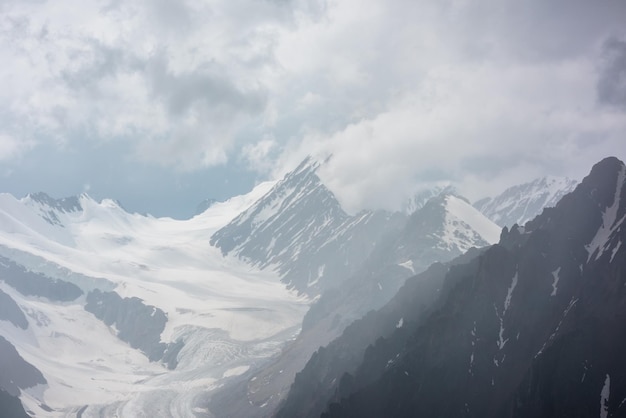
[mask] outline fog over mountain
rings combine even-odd
[[[626,276],[624,268],[624,222],[626,215],[626,165],[613,157],[601,161],[572,193],[522,227],[504,228],[498,244],[477,255],[465,255],[446,267],[435,264],[426,272],[411,279],[392,301],[382,309],[354,323],[338,340],[316,353],[296,379],[286,402],[277,416],[329,416],[414,416],[429,415],[436,411],[437,416],[538,416],[625,416],[624,360],[622,354],[626,341],[623,329]]]
[[[491,333],[493,319],[501,321],[494,354],[482,335],[484,351],[476,352],[476,373],[485,374],[477,359],[494,355],[496,366],[522,368],[528,363],[512,351],[511,330],[544,329],[523,321],[539,320],[546,328],[541,335],[525,337],[547,349],[563,321],[559,313],[575,309],[568,294],[585,285],[586,270],[543,260],[552,253],[566,258],[584,248],[587,265],[604,272],[622,254],[618,235],[622,224],[621,188],[624,166],[616,157],[603,160],[574,192],[569,181],[541,179],[507,189],[484,214],[451,187],[437,187],[412,199],[414,211],[369,211],[350,216],[317,174],[327,163],[308,158],[280,180],[263,183],[244,195],[210,205],[205,211],[186,221],[128,213],[113,200],[96,201],[86,194],[57,200],[41,192],[19,199],[7,194],[0,195],[0,334],[3,344],[2,408],[24,416],[133,416],[140,414],[207,417],[340,414],[360,405],[351,401],[401,359],[414,329],[434,315],[444,315],[446,327],[457,330],[450,299],[455,294],[485,320],[485,332]],[[496,300],[494,319],[488,303],[499,288],[491,278],[465,289],[487,259],[507,270],[520,250],[529,261],[509,286],[503,307]],[[537,270],[546,263],[551,285],[545,309],[519,307],[515,289],[536,302],[544,287],[529,284],[546,276]],[[512,211],[511,200],[532,220],[503,229],[493,221]],[[602,305],[611,316],[617,310],[605,303],[601,292],[588,302],[590,310]],[[480,400],[496,396],[481,392],[468,408],[488,414]],[[426,373],[436,363],[424,360],[409,373]],[[445,328],[426,338],[462,338],[463,333],[446,334]],[[513,312],[535,311],[518,324]],[[438,382],[434,375],[425,374],[430,385]],[[570,273],[582,274],[584,279],[568,279]],[[544,196],[563,196],[557,203]],[[565,304],[554,311],[551,301]],[[374,417],[388,412],[372,409]],[[555,235],[543,237],[545,227]],[[619,374],[607,372],[616,383]],[[585,368],[596,362],[589,356]],[[612,334],[610,322],[604,332]]]
[[[622,374],[624,170],[626,151],[626,2],[618,0],[476,0],[188,0],[182,1],[54,0],[1,0],[0,5],[0,345],[0,417],[172,417],[415,416],[626,416]]]

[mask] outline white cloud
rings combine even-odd
[[[602,8],[583,2],[551,4],[485,1],[414,2],[369,0],[362,2],[330,2],[326,19],[303,25],[282,40],[276,53],[293,78],[285,77],[282,82],[292,87],[294,102],[285,102],[282,114],[303,121],[299,138],[288,140],[280,165],[291,166],[306,154],[333,157],[320,174],[351,212],[366,207],[397,208],[408,194],[427,182],[452,179],[472,199],[496,192],[509,185],[547,174],[582,177],[595,161],[611,153],[624,157],[626,114],[597,106],[597,62],[602,54],[602,46],[607,36],[626,35],[620,20],[626,18],[626,6],[615,3]],[[312,93],[316,99],[303,111],[303,104]]]
[[[35,145],[34,141],[20,139],[1,133],[0,134],[0,161],[10,160],[20,156],[24,152],[31,148]]]
[[[242,154],[241,156],[251,168],[260,173],[265,174],[271,173],[274,168],[272,154],[276,152],[277,148],[277,143],[273,137],[266,137],[255,143],[246,144],[242,149]]]
[[[612,153],[624,158],[625,107],[605,104],[622,100],[611,88],[621,84],[626,8],[623,2],[606,2],[601,6],[585,0],[525,1],[481,0],[473,3],[463,0],[286,0],[82,1],[78,3],[67,0],[32,2],[9,0],[0,5],[0,60],[8,65],[0,67],[0,122],[7,138],[32,138],[27,147],[6,140],[5,155],[20,156],[37,143],[67,144],[73,141],[125,141],[136,159],[186,171],[241,160],[259,172],[281,173],[307,155],[334,156],[321,173],[348,208],[397,207],[406,195],[428,181],[451,180],[463,186],[472,199],[512,183],[545,174],[583,175],[595,160]],[[621,53],[605,63],[608,49]]]
[[[13,121],[12,132],[25,132],[41,141],[64,143],[74,139],[102,141],[120,140],[132,143],[139,158],[185,169],[191,169],[223,163],[238,143],[238,132],[264,115],[267,93],[263,80],[274,66],[271,52],[276,27],[292,22],[294,10],[309,10],[308,3],[241,0],[185,1],[141,1],[104,3],[94,0],[86,0],[78,4],[67,0],[30,3],[17,1],[4,1],[0,18],[0,57],[6,65],[0,71],[4,87],[0,94],[0,114]]]
[[[295,153],[299,158],[306,150],[322,156],[333,154],[332,158],[321,172],[324,179],[349,210],[354,211],[364,207],[397,209],[406,197],[423,183],[448,180],[456,182],[464,192],[474,199],[499,190],[515,181],[525,181],[544,174],[570,175],[578,177],[590,168],[591,158],[600,159],[608,149],[620,153],[625,142],[626,120],[623,114],[603,112],[595,108],[595,86],[589,61],[573,61],[534,67],[465,66],[461,69],[442,68],[433,70],[424,80],[423,87],[406,93],[402,98],[390,104],[388,109],[371,118],[363,119],[330,136],[311,135]]]

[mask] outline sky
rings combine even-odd
[[[39,190],[58,198],[85,192],[98,199],[114,198],[130,211],[182,218],[193,215],[197,204],[207,198],[222,200],[248,191],[259,181],[281,177],[308,155],[329,161],[318,172],[349,213],[365,208],[397,209],[409,195],[434,184],[452,183],[471,200],[498,193],[506,187],[547,175],[582,178],[596,161],[610,155],[626,159],[626,3],[622,0],[256,0],[0,0],[0,190],[20,197]]]

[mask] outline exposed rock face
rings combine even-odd
[[[1,416],[9,418],[29,418],[29,416],[24,409],[18,397],[12,396],[5,391],[0,389],[0,411]]]
[[[52,225],[55,225],[63,227],[63,224],[59,218],[57,213],[65,213],[78,212],[83,210],[78,196],[74,196],[58,199],[53,198],[42,192],[29,194],[26,199],[30,201],[31,204],[39,206],[42,218]]]
[[[331,292],[326,292],[305,316],[302,329],[306,330],[322,318],[331,316],[331,321],[325,326],[337,328],[338,332],[334,336],[338,336],[348,324],[364,315],[369,311],[379,309],[393,297],[408,277],[426,270],[433,262],[446,262],[466,252],[471,248],[481,248],[496,242],[501,229],[487,219],[462,198],[451,194],[444,193],[431,199],[410,217],[404,228],[389,235],[377,245],[372,254],[356,274]]]
[[[0,320],[6,320],[10,322],[17,327],[24,329],[28,329],[28,322],[24,314],[16,302],[7,294],[0,289]]]
[[[367,211],[351,216],[344,212],[334,195],[322,183],[316,173],[319,164],[307,159],[278,183],[260,200],[211,237],[211,243],[221,249],[224,254],[233,253],[262,268],[275,267],[287,284],[300,292],[316,295],[327,289],[337,286],[341,281],[351,276],[371,252],[378,239],[390,229],[403,224],[406,219],[403,215],[379,211]]]
[[[256,374],[254,380],[235,388],[228,388],[214,398],[214,410],[234,416],[265,416],[271,413],[285,396],[296,375],[320,346],[324,346],[340,335],[348,325],[371,310],[380,308],[392,298],[408,277],[422,271],[435,261],[447,261],[474,247],[483,247],[498,240],[500,229],[461,197],[444,193],[431,199],[411,216],[402,229],[389,230],[387,235],[376,243],[371,254],[355,275],[342,281],[338,286],[323,293],[304,318],[302,333],[275,361]],[[429,291],[422,290],[423,294],[435,298],[430,292],[432,283],[427,283]],[[368,336],[375,332],[376,328],[367,327],[364,333]],[[341,376],[341,372],[329,379],[324,379],[324,385]],[[352,347],[349,351],[362,354],[366,344],[360,352],[358,347]],[[345,358],[345,345],[340,345],[341,358]],[[340,368],[336,362],[331,369],[338,372]],[[357,340],[364,341],[365,335]]]
[[[324,409],[329,417],[360,416],[517,417],[626,416],[626,327],[626,250],[622,244],[626,239],[626,166],[616,158],[608,158],[597,164],[576,190],[522,228],[504,229],[499,243],[480,255],[455,261],[456,266],[449,269],[435,266],[410,281],[388,305],[347,328],[341,337],[316,354],[297,377],[289,396],[278,416],[318,416]],[[421,303],[429,292],[416,284],[439,288],[436,298]]]
[[[36,296],[48,298],[48,300],[62,302],[75,300],[83,294],[82,290],[74,284],[61,280],[48,277],[42,274],[33,272],[7,258],[0,256],[0,279],[12,287],[25,296]]]
[[[135,297],[129,298],[123,298],[114,292],[104,292],[95,289],[87,295],[85,310],[92,313],[106,324],[110,326],[115,326],[118,332],[118,338],[129,343],[131,347],[141,350],[152,361],[162,360],[172,369],[177,366],[176,356],[184,344],[180,341],[168,344],[162,343],[160,337],[167,322],[167,315],[160,309],[149,305],[145,305],[141,299]]]
[[[18,396],[21,389],[26,389],[41,384],[45,384],[46,381],[41,372],[21,357],[13,345],[2,336],[0,336],[0,390],[4,391],[12,396]]]

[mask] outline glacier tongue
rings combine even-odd
[[[22,403],[37,416],[139,416],[192,416],[203,411],[206,392],[278,353],[285,342],[295,337],[310,300],[285,288],[276,272],[261,271],[233,257],[225,257],[208,242],[210,236],[265,194],[274,184],[260,184],[251,194],[215,204],[194,218],[183,221],[127,213],[112,201],[97,202],[85,196],[79,197],[73,211],[53,208],[57,222],[52,223],[42,217],[42,213],[50,218],[49,205],[31,197],[19,200],[7,195],[0,196],[0,243],[3,255],[53,280],[63,280],[64,275],[87,293],[104,284],[106,292],[113,290],[122,298],[137,298],[155,314],[159,308],[168,319],[159,339],[163,343],[181,343],[176,370],[169,370],[160,362],[150,362],[145,354],[122,341],[118,336],[129,324],[141,328],[140,317],[120,316],[109,326],[85,310],[86,295],[70,301],[55,302],[44,296],[27,296],[0,280],[0,289],[16,302],[28,320],[28,329],[22,329],[6,321],[0,321],[0,333],[15,346],[23,357],[43,373],[49,383],[23,391]]]

